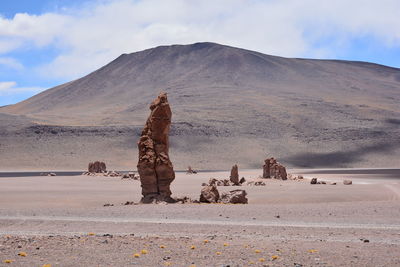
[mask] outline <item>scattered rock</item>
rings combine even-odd
[[[266,159],[265,159],[263,167],[263,178],[272,178],[284,180],[287,180],[287,175],[286,168],[275,159],[273,158],[268,158]]]
[[[175,178],[175,173],[168,154],[169,148],[169,133],[171,122],[172,113],[168,102],[166,93],[161,93],[150,105],[151,114],[147,120],[138,143],[139,159],[137,167],[139,172],[142,189],[142,203],[152,203],[154,199],[155,201],[175,202],[171,197],[170,185]]]
[[[350,180],[344,180],[343,183],[345,185],[352,185],[352,181]]]
[[[261,181],[256,181],[255,183],[254,181],[254,186],[264,186],[267,184],[265,182]]]
[[[239,182],[241,184],[245,183],[246,181],[247,180],[243,177],[242,177]]]
[[[202,188],[200,196],[200,202],[207,203],[217,203],[219,199],[220,196],[216,186],[214,185],[210,185]]]
[[[56,173],[48,173],[47,176],[56,176]]]
[[[310,184],[317,184],[317,178],[312,178],[310,182]]]
[[[248,203],[248,199],[246,197],[247,194],[245,190],[237,189],[238,190],[234,190],[227,192],[221,194],[221,199],[219,200],[223,203],[240,204],[246,204]]]
[[[114,206],[114,204],[107,203],[102,206],[106,207]]]
[[[230,182],[232,182],[234,186],[235,185],[239,185],[239,179],[238,168],[237,164],[236,164],[232,166],[231,171],[230,178]]]
[[[330,185],[337,185],[337,183],[335,182],[331,182]]]
[[[188,166],[187,172],[185,173],[190,174],[197,174],[197,171],[193,170],[191,166]]]
[[[88,172],[91,173],[102,173],[106,172],[106,164],[103,162],[95,161],[94,163],[90,162],[88,165]]]
[[[210,186],[214,185],[217,185],[217,182],[218,180],[214,178],[210,178],[209,181],[208,185],[212,185]]]
[[[186,204],[195,203],[199,203],[199,201],[197,200],[192,200],[190,197],[184,196],[185,197],[175,198],[175,202],[177,203]]]
[[[127,201],[124,203],[121,204],[123,205],[136,205],[136,203],[132,201]]]

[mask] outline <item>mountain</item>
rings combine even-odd
[[[204,169],[226,169],[236,162],[241,167],[258,167],[266,156],[276,156],[284,163],[294,167],[399,167],[400,138],[400,69],[364,62],[286,58],[267,55],[252,51],[211,43],[196,43],[191,45],[162,46],[130,54],[124,54],[105,66],[82,78],[50,89],[17,104],[0,108],[0,113],[33,123],[6,133],[8,141],[0,141],[0,157],[3,162],[22,153],[31,156],[26,165],[32,168],[40,165],[55,168],[76,168],[100,156],[116,168],[133,169],[136,164],[136,140],[149,113],[148,105],[160,91],[166,91],[173,111],[173,124],[171,132],[171,155],[177,168],[183,169],[188,165]],[[13,152],[13,142],[18,142],[19,150]]]

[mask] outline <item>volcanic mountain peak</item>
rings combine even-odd
[[[365,153],[376,155],[370,158],[376,161],[377,153],[385,152],[398,153],[400,144],[398,124],[389,123],[400,116],[400,70],[372,63],[332,60],[322,60],[287,58],[279,57],[213,43],[197,43],[189,45],[162,46],[120,56],[105,66],[80,79],[52,88],[18,104],[0,108],[0,112],[24,117],[41,124],[64,126],[119,127],[134,127],[142,125],[148,113],[148,103],[161,91],[166,91],[173,110],[171,148],[184,158],[187,152],[187,144],[196,148],[204,162],[219,162],[236,155],[235,162],[266,158],[265,154],[289,158],[288,162],[303,162],[312,156],[303,157],[304,150],[318,156],[312,160],[320,159],[324,162],[336,162],[337,157],[346,162],[347,155],[352,155],[361,162],[367,162]],[[210,144],[218,152],[204,160],[202,152],[209,151]],[[349,151],[343,155],[342,150]]]

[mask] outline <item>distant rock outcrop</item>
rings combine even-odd
[[[169,158],[169,133],[171,122],[172,113],[168,102],[166,93],[162,93],[151,103],[150,107],[151,113],[145,125],[138,143],[139,157],[138,165],[137,166],[140,177],[143,198],[142,199],[142,203],[151,203],[155,201],[175,202],[171,197],[170,183],[175,179],[175,173],[173,169],[173,166]]]
[[[273,158],[268,158],[266,159],[265,159],[263,167],[263,178],[272,178],[284,180],[287,180],[287,175],[286,168],[275,159]]]
[[[232,185],[239,185],[239,179],[238,168],[237,164],[236,164],[232,166],[230,177],[230,181],[234,184]]]
[[[94,163],[90,162],[88,166],[88,172],[91,173],[103,173],[107,171],[106,168],[106,164],[103,162],[95,161]]]

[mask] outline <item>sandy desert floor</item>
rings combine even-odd
[[[297,181],[266,180],[266,186],[242,186],[248,193],[249,205],[207,204],[175,204],[121,205],[128,201],[138,202],[141,198],[139,181],[109,177],[75,176],[0,177],[0,266],[81,266],[287,266],[400,266],[400,185],[399,170],[388,173],[384,170],[356,172],[349,170],[333,173],[322,170],[289,170],[290,173],[302,174],[307,178],[315,177],[327,181],[337,181],[338,185],[310,185],[309,180]],[[202,172],[193,176],[179,172],[171,188],[175,196],[187,196],[198,199],[202,184],[212,177],[222,179],[229,178],[229,172]],[[255,179],[261,174],[261,170],[240,170],[239,174],[248,180]],[[353,185],[342,185],[343,178],[352,178]],[[220,192],[232,190],[237,187],[219,187]]]

